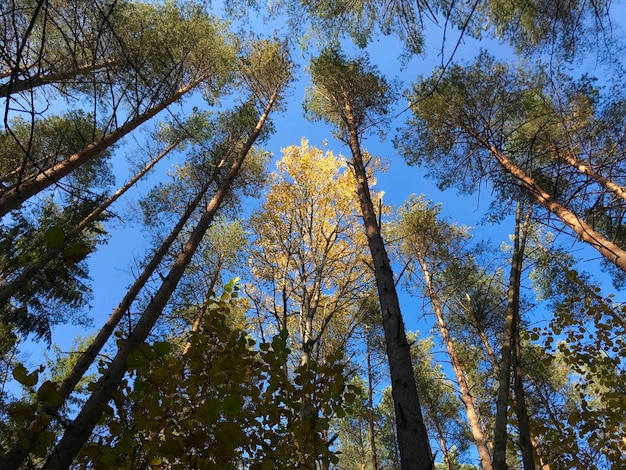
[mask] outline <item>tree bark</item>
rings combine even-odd
[[[459,358],[453,341],[450,336],[448,328],[444,318],[439,298],[433,284],[431,274],[422,252],[417,251],[416,256],[422,270],[427,289],[437,320],[440,332],[446,346],[451,363],[452,368],[459,386],[460,397],[465,409],[473,439],[477,449],[482,470],[492,470],[491,457],[488,449],[487,442],[480,423],[480,417],[472,396],[470,391],[470,387],[466,379],[463,367]]]
[[[367,175],[363,159],[356,126],[350,102],[345,102],[343,111],[348,129],[349,144],[352,155],[351,165],[356,177],[357,193],[360,203],[361,213],[372,258],[380,305],[392,386],[392,393],[395,409],[397,434],[402,470],[429,470],[433,468],[433,460],[428,437],[421,410],[412,364],[409,345],[407,341],[393,274],[384,241],[382,237],[370,193]]]
[[[508,409],[510,392],[510,382],[515,315],[519,315],[520,286],[528,222],[529,212],[522,228],[521,219],[521,203],[518,202],[516,213],[516,220],[507,300],[501,357],[499,376],[499,381],[494,434],[493,470],[506,470],[506,446],[508,437],[507,428]]]
[[[506,171],[519,180],[522,186],[527,189],[537,202],[554,214],[566,225],[572,229],[580,238],[589,244],[620,269],[626,272],[626,251],[621,248],[591,227],[544,190],[537,182],[495,147],[477,134],[471,134],[483,144]]]
[[[51,417],[56,415],[94,361],[106,343],[125,314],[129,315],[129,308],[163,259],[214,181],[218,170],[223,165],[219,165],[212,176],[205,184],[187,208],[175,227],[161,244],[141,273],[133,283],[120,303],[113,311],[108,319],[88,346],[86,350],[82,352],[71,370],[60,385],[59,390],[63,402],[53,407],[45,407],[25,432],[20,440],[5,456],[0,458],[0,468],[18,468],[37,441],[41,433],[46,429]],[[25,447],[24,442],[28,443]]]
[[[578,160],[568,152],[563,154],[556,149],[557,155],[581,173],[588,177],[621,199],[626,200],[626,189],[623,187],[618,185],[608,178],[605,177],[596,172],[590,165],[586,165]]]
[[[0,217],[17,208],[25,201],[57,182],[85,163],[89,161],[137,128],[202,83],[208,77],[202,76],[179,89],[166,99],[148,110],[132,119],[100,139],[89,144],[80,151],[72,155],[48,169],[13,186],[0,195]]]
[[[515,405],[518,424],[520,447],[524,470],[535,470],[535,458],[532,437],[530,432],[529,419],[525,404],[524,377],[521,360],[521,348],[519,330],[520,323],[519,308],[513,322],[513,348],[512,359],[514,383],[513,387],[515,398]]]
[[[11,81],[0,86],[0,97],[8,97],[14,93],[30,90],[48,84],[64,82],[79,75],[85,75],[97,71],[106,67],[113,66],[123,62],[119,60],[107,60],[97,63],[84,65],[71,70],[60,72],[52,72],[42,75],[38,75],[21,80]],[[0,75],[0,79],[5,78]]]
[[[366,338],[367,370],[368,372],[368,411],[369,431],[371,451],[372,465],[373,470],[378,470],[378,459],[376,443],[375,421],[374,416],[373,394],[374,394],[373,376],[371,360],[371,344],[369,328],[367,324],[365,328]]]
[[[99,379],[93,392],[71,425],[60,440],[45,464],[43,468],[58,470],[67,469],[89,437],[108,403],[119,386],[127,370],[127,359],[131,352],[144,342],[175,289],[198,246],[231,188],[232,183],[238,175],[245,158],[260,134],[279,93],[278,87],[271,96],[257,124],[240,151],[235,161],[210,202],[175,262],[129,337],[121,343],[116,355],[111,362],[105,374]]]

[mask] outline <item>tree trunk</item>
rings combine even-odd
[[[373,263],[381,311],[392,385],[392,395],[395,407],[397,435],[402,470],[430,470],[433,466],[433,460],[427,433],[422,414],[412,364],[409,345],[407,341],[393,274],[384,242],[381,235],[369,189],[368,179],[363,160],[357,131],[350,103],[345,103],[344,114],[347,121],[349,136],[349,144],[352,155],[351,163],[357,183],[357,191],[363,220]]]
[[[378,458],[376,444],[376,438],[374,413],[373,396],[374,392],[373,379],[373,374],[371,360],[371,349],[370,332],[367,324],[365,328],[366,336],[366,350],[367,360],[368,382],[368,411],[369,431],[372,463],[373,470],[378,470]]]
[[[520,447],[523,465],[524,470],[535,470],[535,459],[532,438],[530,433],[529,420],[525,404],[525,396],[523,380],[524,377],[521,360],[521,350],[519,330],[520,320],[518,309],[514,318],[513,327],[513,351],[512,358],[514,382],[513,388],[515,397],[515,405],[518,424]]]
[[[496,148],[481,137],[473,134],[490,152],[506,171],[519,180],[522,186],[527,189],[537,202],[554,214],[566,225],[572,229],[580,238],[592,246],[599,252],[609,261],[616,265],[621,270],[626,272],[626,252],[603,235],[581,220],[571,211],[566,207],[557,201],[538,184],[533,178],[529,176]]]
[[[437,320],[441,335],[446,345],[451,362],[452,367],[459,387],[460,398],[464,405],[473,439],[479,455],[482,470],[492,470],[491,457],[487,445],[487,441],[485,437],[480,423],[479,414],[470,391],[470,387],[466,379],[463,367],[457,354],[455,345],[449,333],[438,296],[434,288],[430,271],[422,253],[418,251],[416,255],[423,273],[428,292]]]
[[[523,228],[521,222],[521,203],[518,201],[516,216],[513,251],[511,259],[511,266],[506,309],[499,377],[499,382],[494,435],[494,447],[493,466],[494,470],[506,470],[506,447],[508,436],[506,427],[508,415],[512,353],[515,317],[519,314],[519,304],[520,288],[527,229],[530,211],[527,215]]]
[[[246,156],[259,135],[278,96],[278,87],[272,95],[265,109],[253,131],[240,151],[230,170],[216,192],[172,267],[132,332],[121,344],[116,355],[111,362],[105,374],[101,376],[93,392],[71,425],[66,431],[45,464],[43,468],[58,470],[67,469],[89,437],[108,403],[119,386],[127,370],[127,359],[130,353],[145,341],[184,273],[202,239],[227,195],[234,180],[238,175]]]
[[[119,305],[115,308],[106,322],[101,328],[86,350],[82,352],[71,370],[60,385],[59,390],[63,402],[54,407],[50,406],[45,408],[28,428],[20,440],[5,456],[0,458],[0,468],[17,468],[26,457],[50,421],[50,417],[56,415],[94,361],[125,314],[130,315],[129,308],[163,259],[214,181],[218,172],[225,160],[221,164],[217,166],[212,176],[205,184],[187,208],[176,225],[154,254],[151,259],[129,289]],[[23,446],[23,442],[28,442],[28,446]]]
[[[123,125],[98,140],[87,145],[83,149],[37,175],[26,179],[10,188],[0,195],[0,217],[21,206],[22,203],[58,181],[114,144],[147,121],[202,83],[207,76],[204,76],[191,82],[178,90],[162,102],[130,120]]]
[[[589,177],[597,183],[620,198],[626,201],[626,189],[613,182],[612,180],[601,175],[591,168],[591,166],[586,165],[578,160],[567,151],[564,155],[556,149],[557,155],[579,171],[581,173]]]
[[[43,85],[54,83],[61,83],[79,75],[85,75],[102,69],[106,67],[113,66],[123,62],[119,60],[107,60],[102,62],[84,65],[71,70],[60,72],[51,72],[44,75],[38,75],[25,79],[17,81],[10,81],[6,84],[0,85],[0,97],[8,98],[11,94],[33,89]],[[0,75],[0,79],[5,78]]]
[[[130,180],[103,203],[89,214],[73,228],[69,231],[65,237],[66,243],[75,239],[117,200],[138,181],[163,158],[177,146],[180,142],[171,145],[156,157]],[[25,268],[19,276],[0,288],[0,306],[4,305],[14,295],[37,273],[41,271],[50,261],[63,251],[63,249],[48,249],[37,261]]]

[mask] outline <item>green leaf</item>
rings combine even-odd
[[[37,392],[38,399],[40,400],[42,404],[49,406],[60,406],[63,402],[63,398],[57,389],[56,384],[50,381],[45,381],[39,388]]]
[[[28,387],[32,387],[36,385],[38,381],[38,374],[42,369],[41,367],[29,374],[25,367],[19,363],[13,370],[13,377],[21,384]]]
[[[44,234],[44,241],[47,246],[52,249],[61,249],[65,242],[65,236],[64,232],[62,228],[58,226],[53,226],[48,228]]]
[[[162,357],[169,353],[172,349],[172,345],[169,342],[165,341],[158,341],[154,343],[153,348],[158,357]]]
[[[235,396],[226,396],[223,401],[223,409],[226,414],[233,415],[237,413],[241,410],[242,406],[241,399]]]

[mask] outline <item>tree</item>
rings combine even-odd
[[[365,131],[381,117],[385,115],[392,98],[391,89],[385,80],[377,75],[375,69],[364,59],[348,61],[337,50],[327,49],[311,62],[312,86],[308,96],[307,109],[311,118],[324,120],[334,125],[336,135],[349,146],[352,154],[350,164],[356,180],[356,188],[373,264],[381,310],[391,377],[402,468],[429,468],[433,465],[430,447],[420,408],[419,399],[411,364],[410,349],[406,337],[392,270],[370,192],[368,181],[369,177],[361,148],[361,140]]]
[[[105,446],[94,439],[85,446],[78,459],[78,468],[87,468],[94,464],[127,468],[137,468],[147,465],[177,465],[183,468],[230,468],[241,465],[255,469],[294,465],[299,459],[299,448],[284,444],[299,434],[313,436],[328,423],[323,414],[315,424],[292,413],[293,405],[298,402],[301,390],[286,374],[289,351],[285,335],[277,335],[268,342],[257,345],[247,331],[231,320],[239,301],[237,284],[230,282],[220,297],[211,296],[206,311],[201,320],[202,328],[188,336],[190,345],[182,355],[175,338],[142,345],[128,360],[134,380],[124,383],[114,401],[115,413],[109,412],[105,415],[104,428],[100,439],[106,442]],[[327,378],[318,384],[313,404],[317,409],[340,410],[351,389],[340,374],[342,367],[330,357],[325,365],[312,362],[310,371]],[[306,450],[317,459],[329,462],[335,459],[323,442],[316,440]],[[296,383],[309,384],[309,372],[302,369],[293,377]]]
[[[497,184],[496,189],[504,200],[517,196],[519,187],[538,204],[559,218],[562,223],[622,271],[626,270],[626,251],[606,234],[585,221],[585,208],[589,208],[586,189],[589,182],[584,180],[578,187],[576,178],[588,177],[577,168],[574,173],[563,171],[563,161],[553,150],[549,151],[542,144],[554,136],[555,110],[547,104],[549,98],[542,93],[546,77],[540,74],[531,76],[520,70],[516,71],[483,53],[475,64],[467,68],[458,66],[450,68],[441,82],[438,76],[420,81],[414,87],[410,98],[414,115],[395,142],[409,163],[428,165],[432,174],[439,178],[442,186],[458,186],[469,192],[486,178]],[[438,82],[437,90],[432,94],[434,81]],[[566,163],[567,170],[573,168]]]
[[[162,128],[162,134],[170,134],[165,138],[172,139],[162,151],[125,184],[73,225],[63,227],[58,224],[53,226],[57,233],[56,241],[53,236],[53,247],[49,241],[45,244],[45,252],[39,256],[37,260],[29,264],[22,262],[16,265],[16,272],[9,275],[4,270],[3,275],[5,283],[0,289],[0,306],[21,290],[56,257],[61,255],[66,261],[74,256],[87,256],[84,243],[74,243],[91,230],[98,231],[96,223],[104,218],[112,205],[155,166],[162,159],[185,141],[193,132],[196,140],[200,138],[199,133],[205,118],[194,111],[188,121],[180,123],[178,130]],[[91,184],[88,190],[92,192],[97,188],[93,187],[94,179],[82,177]]]
[[[244,161],[252,146],[262,133],[264,124],[281,90],[289,76],[289,68],[280,48],[268,43],[267,48],[257,47],[258,60],[253,68],[248,68],[249,74],[258,73],[260,81],[264,79],[267,85],[273,83],[269,77],[264,78],[260,75],[270,73],[274,80],[273,87],[274,93],[261,102],[263,108],[253,128],[233,151],[237,153],[228,172],[221,181],[218,188],[171,268],[151,302],[146,308],[137,324],[126,340],[120,344],[117,354],[107,369],[107,373],[100,378],[99,383],[77,416],[71,429],[67,430],[48,460],[47,466],[68,466],[94,427],[105,406],[121,382],[125,373],[127,356],[140,345],[146,338],[177,285],[205,233],[227,195]],[[16,449],[17,454],[23,451]]]
[[[420,268],[426,291],[436,317],[439,330],[447,349],[459,389],[459,394],[465,408],[469,424],[483,469],[491,469],[491,458],[488,446],[488,440],[483,431],[480,421],[480,414],[471,393],[471,387],[466,377],[466,372],[457,352],[454,340],[451,336],[443,311],[444,303],[436,285],[436,271],[441,269],[443,265],[459,251],[459,246],[467,239],[467,235],[463,230],[438,219],[439,208],[419,197],[412,197],[398,210],[398,220],[394,228],[394,234],[401,242],[401,252],[408,265],[414,257]],[[412,279],[413,284],[417,280]]]
[[[20,150],[12,158],[13,166],[9,171],[17,171],[17,180],[0,194],[0,214],[4,215],[17,208],[28,199],[58,182],[81,166],[99,155],[147,121],[191,91],[202,86],[210,99],[219,95],[224,85],[232,80],[236,51],[223,25],[192,5],[180,8],[172,4],[161,7],[123,3],[115,12],[132,13],[124,8],[139,10],[131,12],[144,17],[129,15],[120,25],[143,18],[154,20],[167,35],[135,23],[130,29],[130,37],[123,33],[118,36],[113,32],[113,42],[123,39],[132,39],[131,44],[122,44],[121,49],[131,70],[121,70],[119,75],[105,69],[94,76],[92,100],[94,105],[91,115],[92,123],[91,133],[82,146],[73,151],[60,146],[53,154],[53,158],[39,154],[33,145],[40,121],[36,100],[26,111],[30,116],[29,130],[22,138],[9,125],[11,98],[7,99],[5,126],[8,136]],[[42,8],[48,1],[40,1],[32,13],[32,17],[24,37],[9,41],[16,48],[7,50],[14,55],[6,66],[11,70],[9,88],[13,85],[23,60],[24,48],[41,51],[53,46],[56,35],[45,36],[48,22],[62,21],[65,17],[51,19]],[[106,26],[95,21],[91,32],[101,39],[101,32],[111,26],[109,19],[97,3],[82,11],[75,5],[74,18],[84,18],[88,12],[93,12]],[[27,12],[12,2],[13,11],[8,12],[7,18]],[[99,115],[101,109],[110,110],[108,115]],[[37,56],[33,61],[37,65],[44,58]],[[41,41],[39,48],[28,41]],[[39,168],[38,163],[43,160],[47,161],[45,166]],[[63,29],[51,29],[62,35]],[[63,16],[62,9],[52,10]],[[31,74],[32,64],[25,65]],[[85,62],[78,60],[78,68]],[[137,33],[139,37],[132,38],[132,33]],[[76,25],[78,35],[82,29]],[[33,90],[26,90],[27,97]]]
[[[365,241],[354,212],[355,198],[353,191],[354,181],[343,158],[309,145],[304,139],[299,146],[291,146],[283,150],[283,158],[277,162],[277,172],[271,176],[269,190],[262,206],[252,214],[249,223],[255,237],[256,248],[252,253],[252,275],[269,286],[269,292],[254,300],[257,305],[263,305],[262,310],[271,313],[270,324],[278,331],[284,329],[291,330],[300,355],[299,362],[304,366],[318,352],[325,332],[331,323],[343,324],[348,335],[360,320],[358,308],[352,308],[361,303],[371,281],[371,274],[361,255]]]

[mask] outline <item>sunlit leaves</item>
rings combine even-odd
[[[311,363],[310,367],[295,371],[291,379],[287,377],[288,339],[286,332],[275,335],[269,343],[262,343],[258,350],[252,348],[247,331],[230,326],[228,318],[236,306],[237,286],[231,282],[226,293],[218,299],[212,299],[203,320],[203,330],[194,332],[189,338],[191,346],[184,356],[172,348],[171,342],[161,341],[140,347],[129,360],[133,379],[132,385],[122,387],[122,394],[115,400],[116,411],[102,423],[112,431],[106,439],[110,448],[94,443],[86,445],[80,460],[86,466],[97,462],[120,468],[136,468],[138,460],[152,462],[156,465],[189,466],[196,468],[230,468],[244,462],[252,468],[263,468],[267,462],[274,462],[271,468],[297,462],[304,448],[310,458],[329,460],[332,454],[319,435],[327,426],[327,419],[342,407],[344,392],[349,392],[341,375],[342,368],[338,358],[328,357],[326,365]],[[300,415],[302,392],[315,397],[312,406],[325,410],[318,420],[312,421]],[[313,386],[311,376],[324,377]]]

